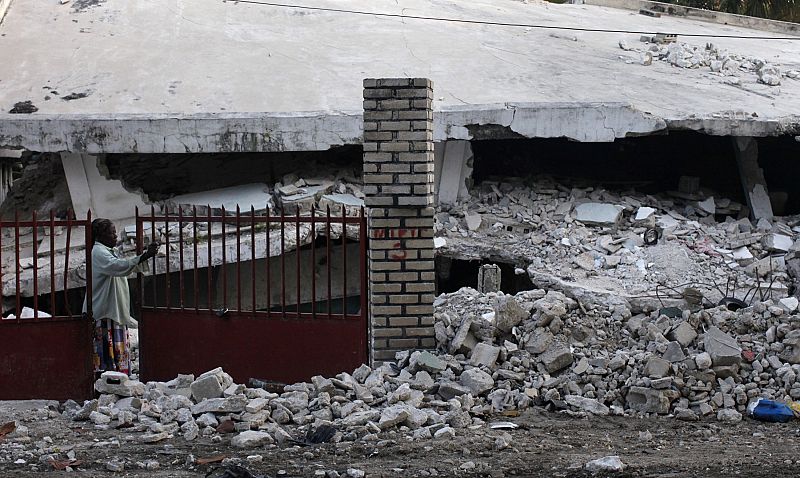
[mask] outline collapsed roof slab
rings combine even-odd
[[[0,146],[44,151],[119,152],[157,153],[316,150],[361,142],[362,80],[368,77],[426,77],[434,80],[435,139],[472,139],[492,129],[474,126],[499,125],[494,134],[528,137],[565,137],[582,141],[600,141],[673,129],[692,129],[719,135],[758,136],[800,133],[800,80],[785,78],[780,86],[762,85],[752,71],[741,74],[741,84],[725,84],[722,75],[707,68],[678,68],[663,60],[644,67],[636,51],[620,49],[620,42],[643,50],[638,34],[579,32],[380,17],[209,1],[187,2],[180,0],[139,3],[109,0],[90,7],[32,0],[14,0],[0,28]],[[440,0],[377,0],[366,3],[356,0],[314,0],[313,6],[389,13],[556,26],[679,33],[679,40],[704,50],[707,41],[733,54],[777,64],[785,70],[800,69],[800,50],[796,41],[680,37],[685,34],[759,36],[788,36],[677,17],[654,18],[619,9],[587,5],[564,5],[506,0],[455,2]],[[30,101],[36,112],[9,114],[16,104]]]

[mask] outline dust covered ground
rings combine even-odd
[[[223,435],[221,441],[201,437],[190,443],[179,437],[152,444],[140,443],[139,435],[119,430],[96,431],[89,422],[71,422],[52,412],[49,418],[33,417],[25,402],[0,402],[0,424],[14,420],[28,428],[28,437],[7,436],[0,441],[0,449],[40,443],[22,465],[0,461],[0,477],[69,476],[176,477],[222,476],[221,463],[198,465],[196,459],[225,456],[228,464],[239,463],[255,476],[347,476],[347,469],[363,470],[368,477],[475,476],[495,477],[514,476],[592,476],[583,467],[587,461],[609,455],[618,455],[627,467],[615,476],[702,476],[795,477],[800,474],[800,427],[796,420],[786,424],[767,424],[746,419],[739,423],[719,423],[714,421],[682,422],[673,418],[639,419],[620,417],[584,417],[532,408],[516,417],[499,416],[495,419],[517,423],[520,428],[506,432],[483,427],[463,430],[453,439],[411,441],[402,431],[381,433],[377,441],[280,448],[275,446],[244,450],[231,447],[229,441],[233,434]],[[47,449],[60,451],[63,458],[70,450],[81,463],[72,472],[56,470],[41,457]],[[124,471],[113,472],[106,469],[106,464],[115,459],[124,463]],[[510,447],[498,449],[497,440],[504,433],[511,434]]]

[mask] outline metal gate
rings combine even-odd
[[[91,398],[93,381],[91,320],[82,316],[83,287],[91,294],[91,214],[84,220],[77,220],[70,211],[65,220],[56,220],[52,211],[49,218],[37,219],[35,212],[30,220],[0,221],[0,286],[3,292],[3,317],[0,321],[0,400],[27,399],[81,400]],[[84,250],[71,252],[73,246]]]
[[[240,384],[252,378],[288,383],[305,380],[316,374],[330,375],[354,368],[367,361],[367,276],[366,264],[367,236],[364,208],[340,207],[301,212],[300,208],[293,214],[271,215],[269,209],[229,212],[222,208],[217,211],[179,208],[176,213],[156,215],[152,207],[149,215],[136,214],[137,247],[140,252],[150,240],[162,242],[159,255],[148,262],[150,271],[139,275],[140,371],[143,380],[170,380],[180,373],[200,373],[215,367],[222,367]]]

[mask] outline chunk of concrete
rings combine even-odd
[[[610,472],[621,472],[625,468],[619,456],[607,456],[602,458],[590,461],[585,464],[585,468],[589,473]]]
[[[679,343],[681,346],[685,347],[691,344],[698,335],[695,329],[687,322],[681,322],[680,324],[670,331],[667,335],[669,339]]]
[[[248,400],[245,395],[237,395],[226,398],[215,398],[205,400],[193,406],[191,410],[193,415],[200,415],[206,413],[238,413],[244,411],[248,403]]]
[[[512,329],[530,316],[529,312],[523,308],[513,296],[505,295],[499,298],[494,308],[495,314],[495,327],[500,331],[504,333],[510,333]]]
[[[469,231],[477,231],[480,227],[482,223],[482,216],[477,213],[466,213],[465,216],[465,222],[467,227]]]
[[[584,203],[576,206],[576,220],[587,225],[610,226],[616,225],[619,221],[624,208],[616,205],[603,203]]]
[[[208,375],[197,379],[192,383],[190,387],[192,394],[192,396],[196,402],[200,402],[206,399],[219,398],[223,396],[223,390],[218,378],[212,375]]]
[[[145,388],[144,384],[136,380],[131,380],[126,374],[112,371],[107,371],[102,373],[100,378],[96,380],[94,387],[96,391],[102,394],[114,394],[122,397],[141,396],[144,394]]]
[[[712,326],[705,332],[704,341],[705,351],[710,355],[713,366],[721,366],[738,365],[741,361],[741,349],[736,339],[720,330],[717,326]]]
[[[445,400],[449,400],[458,396],[466,395],[466,394],[470,393],[470,389],[462,385],[451,381],[441,382],[438,389],[438,394]]]
[[[667,344],[666,349],[662,355],[663,359],[671,363],[681,362],[686,358],[682,348],[680,344],[676,341],[672,341]]]
[[[610,411],[609,407],[601,403],[595,399],[584,397],[577,395],[565,395],[564,400],[567,404],[580,410],[600,416],[605,416],[609,415]]]
[[[791,248],[793,244],[793,240],[790,236],[779,234],[770,233],[763,236],[762,239],[762,244],[765,249],[771,252],[788,252]]]
[[[500,348],[486,343],[478,343],[474,349],[470,358],[470,365],[477,366],[481,365],[490,368],[494,367],[500,353]]]
[[[665,414],[669,413],[670,404],[670,400],[667,394],[663,391],[649,388],[635,386],[630,388],[626,397],[626,402],[629,408],[636,411],[644,413],[652,413]]]
[[[437,356],[427,351],[424,351],[418,354],[411,365],[414,370],[423,370],[432,373],[438,373],[444,371],[447,367],[445,362]]]
[[[651,357],[646,364],[644,370],[644,374],[651,378],[661,378],[666,376],[670,373],[671,367],[670,362],[664,359],[656,357]]]
[[[555,344],[538,357],[543,364],[547,372],[551,374],[562,370],[572,364],[573,360],[572,352],[570,351],[569,347],[559,344]]]
[[[378,425],[382,430],[386,430],[406,421],[409,416],[408,408],[404,405],[397,405],[389,407],[382,410]]]
[[[477,368],[473,368],[465,371],[461,374],[460,383],[464,386],[475,396],[481,395],[490,389],[495,385],[491,375]]]
[[[269,433],[261,431],[245,431],[231,439],[231,445],[237,448],[251,448],[260,447],[274,443],[274,439]]]

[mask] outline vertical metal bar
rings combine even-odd
[[[341,236],[342,248],[342,317],[344,320],[347,316],[347,243],[347,223],[346,208],[344,204],[341,205],[342,211],[342,232]]]
[[[72,220],[74,216],[74,213],[70,208],[67,212],[67,227],[66,238],[65,263],[63,277],[63,287],[62,292],[64,300],[64,306],[66,310],[66,315],[70,317],[73,315],[69,304],[68,285],[68,279],[71,239]],[[90,250],[90,258],[91,256],[91,250],[94,244],[88,243],[86,245]],[[86,227],[91,228],[91,223],[87,223]]]
[[[182,231],[183,231],[183,218],[182,209],[179,205],[179,219],[178,217],[179,236],[178,241],[180,266],[179,267],[179,304],[182,311],[184,308],[184,297],[185,293],[184,274],[184,253],[183,249],[184,247]]]
[[[332,271],[331,264],[331,222],[330,207],[329,204],[326,208],[326,263],[327,297],[327,313],[328,319],[332,319],[332,286],[331,275]]]
[[[32,273],[33,277],[33,296],[34,320],[38,320],[38,223],[35,209],[32,213],[32,243],[33,265],[33,269]]]
[[[228,295],[227,284],[226,261],[227,263],[226,238],[226,213],[225,208],[223,205],[221,209],[222,213],[221,221],[222,233],[222,265],[221,269],[223,284],[223,308],[227,307],[227,299]]]
[[[311,310],[312,318],[316,319],[316,238],[317,238],[315,221],[316,211],[316,206],[314,205],[311,210],[311,265],[310,269],[311,277]]]
[[[19,322],[21,313],[20,276],[20,248],[19,215],[18,211],[15,211],[15,254],[16,264],[15,269],[16,279],[15,283],[16,287],[16,318]]]
[[[93,288],[92,277],[92,252],[90,247],[93,243],[92,218],[91,210],[87,210],[86,226],[84,227],[85,233],[85,242],[86,280],[87,314],[90,319],[93,319],[93,296],[92,292]]]
[[[236,249],[237,253],[236,260],[236,279],[237,301],[237,311],[242,311],[241,302],[241,216],[239,204],[237,202],[236,211]]]
[[[193,292],[195,313],[199,313],[199,279],[198,256],[197,233],[197,227],[198,223],[197,218],[197,212],[196,205],[193,205],[192,216],[192,229],[193,251]]]
[[[171,302],[170,279],[170,241],[169,218],[169,210],[165,208],[164,213],[164,225],[166,249],[165,266],[165,305],[167,310],[171,311]]]
[[[281,286],[282,290],[281,297],[281,309],[283,318],[287,317],[285,308],[286,302],[286,286],[285,263],[285,210],[281,208],[281,279]]]
[[[271,308],[271,269],[270,265],[271,241],[270,235],[271,227],[271,215],[269,202],[266,206],[266,242],[265,257],[266,279],[267,288],[266,292],[267,308],[267,317],[270,318],[272,313]]]
[[[360,263],[360,276],[361,280],[360,289],[360,304],[361,308],[360,313],[360,318],[366,321],[368,304],[368,282],[367,259],[368,244],[367,227],[367,220],[365,216],[365,211],[362,205],[360,213],[359,251]]]
[[[152,277],[151,281],[153,289],[153,300],[152,307],[155,308],[158,306],[157,295],[158,286],[157,273],[157,264],[155,255],[152,259]],[[155,212],[154,207],[155,206],[151,205],[151,215],[150,219],[151,229],[151,242],[156,243],[156,231]]]
[[[296,211],[296,222],[295,226],[296,240],[296,306],[297,319],[300,317],[301,290],[300,289],[301,261],[301,252],[300,229],[300,207],[298,207]]]
[[[136,244],[136,253],[139,257],[143,252],[143,223],[138,206],[135,206],[135,218],[136,236],[135,240]],[[137,283],[139,298],[139,307],[144,307],[143,273],[140,270],[137,274]]]
[[[213,308],[212,271],[212,222],[211,209],[210,205],[207,205],[208,236],[207,247],[207,258],[208,262],[207,273],[207,295],[208,309],[210,312]]]
[[[250,213],[251,219],[251,288],[252,311],[255,316],[256,308],[256,249],[255,232],[256,226],[254,206],[252,204]]]

